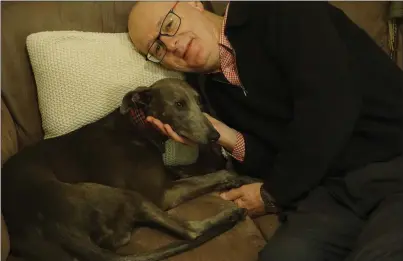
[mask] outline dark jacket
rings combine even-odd
[[[206,81],[205,91],[209,101],[219,118],[231,127],[244,134],[246,146],[244,163],[235,162],[235,168],[241,173],[264,178],[264,188],[275,197],[279,205],[286,206],[302,196],[327,177],[342,177],[347,171],[361,167],[371,162],[388,160],[402,153],[403,119],[403,73],[362,29],[357,26],[341,11],[325,2],[246,2],[231,2],[228,15],[226,34],[236,53],[236,61],[241,82],[247,93],[246,97],[241,87],[232,86],[219,74],[209,75]]]

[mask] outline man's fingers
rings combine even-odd
[[[243,191],[241,189],[237,188],[238,189],[232,189],[226,192],[220,194],[221,197],[226,200],[232,200],[232,201],[237,199],[243,196]]]
[[[169,136],[173,139],[178,142],[182,142],[183,143],[185,142],[183,138],[181,137],[174,131],[173,130],[170,125],[166,124],[164,124],[164,127]]]
[[[189,145],[193,145],[193,143],[187,139],[178,135],[172,128],[170,125],[166,124],[164,125],[165,129],[170,137],[176,141],[179,142]]]
[[[210,120],[212,117],[207,113],[203,112],[204,115]]]
[[[207,113],[203,113],[210,122],[211,123],[214,125],[214,123],[218,122],[219,121],[208,114]]]
[[[234,203],[240,208],[246,208],[245,203],[242,199],[243,198],[239,198],[235,200],[234,199]]]
[[[148,116],[146,119],[147,122],[149,122],[160,131],[164,134],[168,136],[168,134],[164,127],[163,123],[159,120],[151,116]]]
[[[175,132],[169,124],[164,124],[159,120],[151,116],[146,117],[146,121],[151,123],[154,127],[159,130],[164,134],[169,137],[178,142],[190,145],[193,145],[194,143],[183,137],[182,137]]]
[[[154,122],[150,122],[150,123],[155,130],[156,128],[156,130],[161,132],[162,134],[167,135],[168,135],[165,130],[166,129],[162,128],[159,126]]]

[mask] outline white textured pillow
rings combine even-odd
[[[184,79],[183,74],[165,69],[155,64],[145,61],[144,57],[135,50],[127,33],[103,33],[72,31],[50,31],[31,34],[27,38],[26,44],[37,87],[39,108],[41,115],[45,139],[59,136],[75,130],[84,125],[97,120],[104,116],[119,105],[124,94],[140,86],[148,86],[160,79],[170,77]],[[182,145],[169,141],[167,148],[170,153],[165,155],[164,160],[167,165],[189,164],[195,161],[198,152],[186,145],[185,152]]]
[[[184,78],[181,73],[170,71],[150,62],[145,61],[144,57],[136,51],[131,43],[127,33],[102,33],[71,31],[37,32],[28,36],[26,43],[37,86],[38,98],[45,138],[55,137],[72,131],[84,125],[99,119],[118,106],[125,93],[140,86],[148,86],[160,79],[168,77]]]

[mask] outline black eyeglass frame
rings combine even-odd
[[[175,36],[179,29],[181,25],[181,19],[174,11],[174,9],[178,3],[177,1],[176,3],[170,10],[166,15],[161,24],[158,36],[157,36],[153,42],[150,46],[145,57],[146,61],[150,61],[159,64],[163,60],[167,52],[167,48],[165,44],[160,40],[160,37],[163,36],[171,37]],[[179,19],[179,24],[175,32],[171,34],[163,33],[162,32],[162,28],[166,20],[171,13]],[[151,60],[148,58],[149,56],[150,55],[157,59],[154,55],[150,54],[150,50],[154,45],[156,43],[159,42],[161,46],[163,46],[165,52],[161,59],[159,61],[155,61]]]

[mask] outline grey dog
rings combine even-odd
[[[163,146],[166,137],[154,128],[146,124],[137,124],[132,116],[133,110],[140,110],[169,124],[181,135],[199,144],[207,144],[220,138],[218,133],[204,115],[198,104],[198,94],[184,81],[176,79],[163,79],[148,87],[139,87],[125,95],[120,106],[101,119],[62,136],[41,141],[34,145],[25,148],[7,161],[3,167],[2,180],[3,212],[10,234],[12,251],[25,258],[41,261],[70,261],[76,258],[83,261],[157,261],[193,248],[220,234],[229,229],[245,217],[245,210],[234,206],[208,219],[200,221],[184,221],[169,215],[165,210],[172,208],[185,201],[211,191],[236,187],[248,182],[245,178],[223,170],[176,180],[164,165],[162,160]],[[133,229],[143,223],[155,225],[175,234],[182,240],[148,253],[123,256],[116,254],[116,249],[128,243]]]

